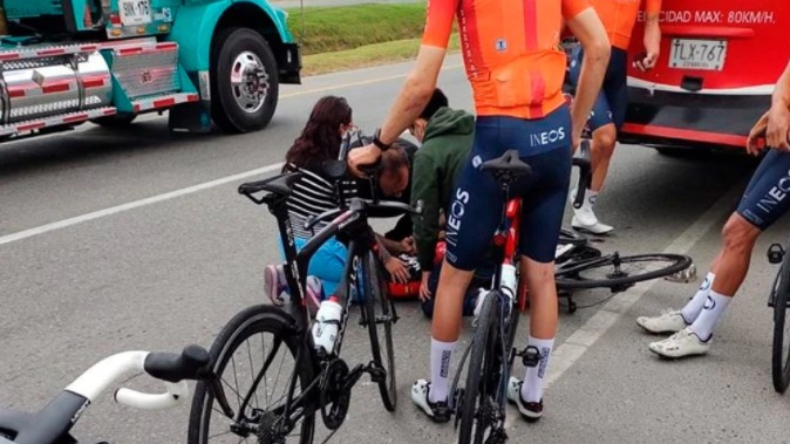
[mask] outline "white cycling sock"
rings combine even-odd
[[[706,341],[711,337],[713,330],[723,314],[732,297],[719,294],[711,290],[707,298],[702,310],[699,315],[693,323],[690,328],[701,340]]]
[[[431,383],[428,397],[430,402],[448,401],[449,383],[449,373],[452,354],[458,341],[450,342],[442,342],[431,338]]]
[[[535,338],[529,335],[528,345],[537,347],[541,355],[537,366],[533,367],[527,367],[523,383],[521,389],[521,396],[527,402],[538,402],[542,399],[543,393],[544,380],[548,370],[548,366],[554,342],[554,338],[548,339],[541,339]]]
[[[693,323],[697,318],[704,306],[716,275],[710,271],[696,293],[681,310],[681,315],[687,323]]]

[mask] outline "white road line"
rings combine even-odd
[[[626,291],[615,296],[553,351],[549,371],[544,387],[548,389],[551,384],[555,382],[582,357],[619,319],[626,314],[635,303],[655,285],[658,280],[652,280],[638,283]],[[732,205],[742,193],[744,187],[740,184],[731,189],[719,199],[684,232],[671,243],[663,252],[669,254],[686,254],[718,223],[732,211]],[[505,428],[511,428],[519,414],[507,414]],[[707,273],[703,266],[701,273]],[[515,374],[520,378],[524,375]]]
[[[0,237],[0,246],[42,234],[82,223],[168,200],[254,176],[271,172],[279,169],[285,164],[281,162],[253,170],[232,175],[165,193],[93,212],[47,224]]]

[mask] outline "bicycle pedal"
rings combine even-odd
[[[779,264],[783,261],[783,257],[785,252],[783,248],[780,244],[772,244],[769,248],[767,254],[768,259],[770,264]]]
[[[536,367],[540,360],[540,352],[538,348],[530,345],[531,346],[527,346],[525,350],[517,354],[518,356],[522,357],[522,362],[524,366],[529,367]]]

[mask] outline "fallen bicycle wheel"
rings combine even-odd
[[[557,266],[555,272],[557,289],[576,289],[609,288],[613,291],[622,291],[638,282],[664,277],[688,268],[692,263],[691,258],[685,255],[669,254],[652,254],[625,256],[615,254],[578,261],[571,260]]]
[[[772,350],[772,378],[775,391],[779,393],[785,393],[790,383],[790,335],[788,322],[786,314],[788,309],[788,301],[790,297],[790,264],[787,260],[787,255],[783,254],[784,260],[775,278],[769,303],[774,308],[774,326]]]

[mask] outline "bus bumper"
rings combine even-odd
[[[717,147],[744,148],[749,131],[761,116],[769,109],[771,101],[770,95],[727,95],[682,93],[662,91],[650,91],[643,88],[629,87],[629,104],[627,109],[625,122],[618,138],[621,143],[630,144],[638,144],[661,147]]]

